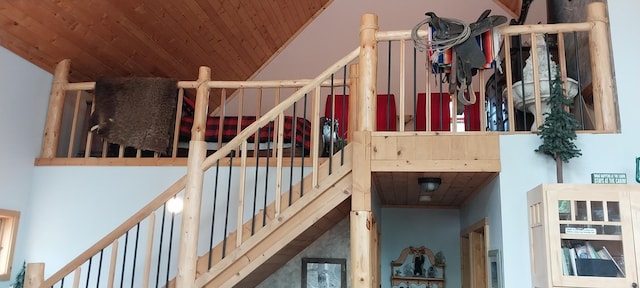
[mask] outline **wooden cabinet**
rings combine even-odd
[[[637,287],[638,276],[636,251],[640,251],[640,230],[633,227],[640,225],[640,185],[600,184],[543,184],[528,192],[528,197],[532,278],[532,287]]]
[[[432,251],[423,246],[418,248],[411,247],[405,248],[397,259],[391,262],[391,282],[393,288],[398,288],[415,287],[411,285],[424,285],[418,287],[435,288],[445,288],[445,260],[441,252],[435,256]]]

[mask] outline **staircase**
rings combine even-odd
[[[274,204],[268,206],[267,213],[268,224],[263,227],[258,222],[262,228],[233,250],[222,259],[222,243],[212,249],[213,259],[221,259],[218,263],[206,270],[209,257],[209,252],[198,259],[198,276],[195,287],[254,287],[319,237],[348,215],[350,210],[351,168],[350,162],[338,168],[330,175],[326,174],[320,175],[319,187],[311,187],[310,175],[306,177],[303,185],[309,188],[303,197],[296,193],[292,200],[293,204],[278,216],[274,217],[275,213]],[[243,226],[244,231],[243,235],[250,235],[252,223],[247,221]],[[227,237],[227,243],[233,243],[236,238],[235,231]],[[345,149],[345,158],[351,158],[351,149],[348,145]],[[321,167],[320,171],[328,171],[327,167],[331,161],[326,161]],[[282,203],[286,203],[287,193],[282,196]],[[255,219],[262,219],[262,210]],[[333,161],[339,160],[340,155],[336,154]]]
[[[351,145],[344,147],[344,155],[336,154],[331,161],[326,161],[320,165],[319,182],[318,188],[312,186],[312,174],[306,177],[292,189],[297,193],[282,193],[280,203],[288,203],[290,194],[292,204],[282,213],[276,217],[274,202],[267,206],[266,213],[261,209],[254,217],[255,221],[249,220],[243,224],[242,243],[237,247],[237,231],[231,232],[226,238],[207,253],[198,257],[196,287],[254,287],[261,282],[349,214],[350,208],[351,166],[349,161],[328,174],[328,166],[334,163],[339,163],[340,158],[351,159]],[[175,287],[174,279],[167,286]],[[299,191],[309,191],[300,196]],[[301,184],[304,188],[300,189]]]

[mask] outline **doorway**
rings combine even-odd
[[[487,256],[489,243],[488,226],[488,222],[487,217],[465,228],[461,232],[461,260],[462,288],[488,288],[487,263]]]

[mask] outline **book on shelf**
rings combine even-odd
[[[571,268],[573,272],[574,273],[570,275],[577,275],[577,271],[576,262],[577,255],[574,247],[569,249],[570,255],[570,260]]]
[[[600,259],[600,257],[599,255],[593,246],[588,240],[587,242],[586,240],[585,245],[587,251],[587,255],[589,259]]]
[[[562,261],[562,267],[563,275],[575,275],[573,269],[571,265],[571,257],[570,248],[566,247],[562,247],[562,253],[561,257]]]
[[[598,251],[598,253],[599,255],[601,250],[603,252],[601,253],[606,256],[605,257],[601,257],[601,259],[608,259],[612,261],[615,265],[618,270],[618,271],[622,277],[625,277],[625,273],[624,272],[618,263],[617,263],[608,250],[604,245],[602,248],[602,249]]]
[[[577,243],[573,245],[574,250],[575,248],[576,258],[585,259],[586,259],[590,258],[588,252],[587,246],[582,243]]]

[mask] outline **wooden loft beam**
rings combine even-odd
[[[513,17],[515,18],[519,18],[521,13],[522,7],[522,0],[494,0],[494,2],[504,9],[506,11]]]

